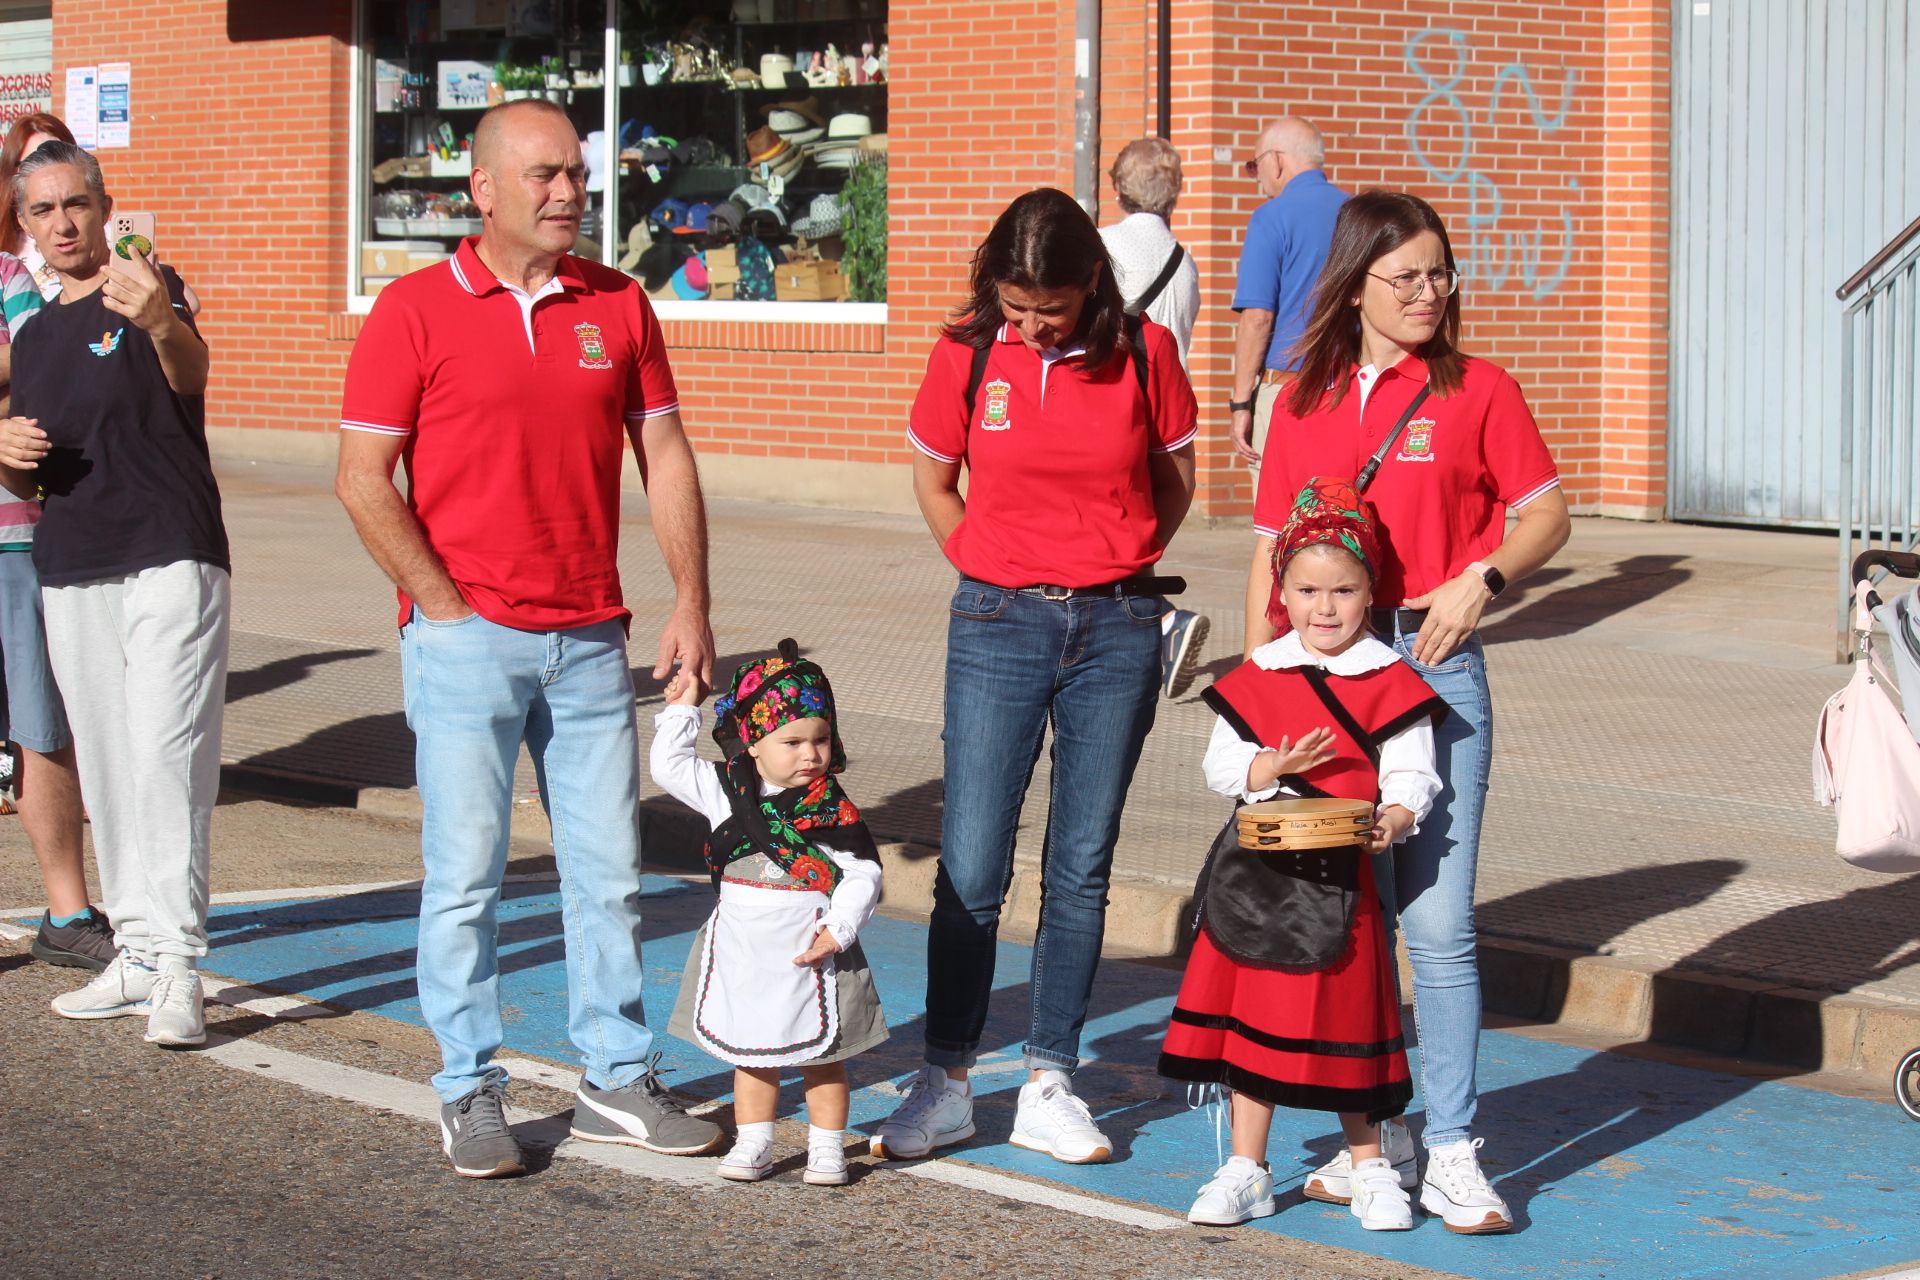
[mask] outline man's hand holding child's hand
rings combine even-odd
[[[705,690],[697,676],[684,667],[677,669],[662,693],[664,698],[669,705],[699,706],[705,696]]]
[[[1412,829],[1414,821],[1412,812],[1401,805],[1388,805],[1378,811],[1375,824],[1366,843],[1366,852],[1375,853],[1383,851],[1401,839]]]
[[[798,966],[814,965],[828,956],[838,953],[841,949],[837,939],[829,928],[822,925],[813,943],[805,952],[794,958],[793,963]]]

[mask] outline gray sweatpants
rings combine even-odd
[[[116,945],[151,964],[159,956],[185,957],[190,964],[207,953],[209,825],[218,794],[230,611],[228,572],[199,562],[180,561],[125,576],[42,590],[49,652],[74,734],[82,792],[88,810],[106,910],[116,929]]]

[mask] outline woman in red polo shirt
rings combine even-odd
[[[1447,783],[1426,823],[1397,850],[1376,856],[1375,880],[1408,941],[1422,1050],[1423,1142],[1430,1155],[1419,1202],[1458,1232],[1506,1231],[1512,1215],[1480,1171],[1470,1130],[1477,1098],[1475,1077],[1481,1006],[1473,920],[1474,871],[1491,754],[1491,708],[1478,628],[1484,609],[1504,588],[1540,568],[1565,542],[1571,528],[1556,469],[1516,383],[1502,368],[1459,352],[1460,283],[1445,227],[1429,204],[1408,194],[1372,190],[1343,205],[1301,344],[1299,372],[1277,409],[1264,454],[1255,514],[1258,537],[1248,583],[1247,654],[1273,638],[1271,556],[1274,538],[1300,488],[1314,475],[1361,475],[1377,452],[1381,459],[1365,496],[1377,511],[1382,552],[1373,625],[1447,703],[1450,712],[1435,732],[1440,774]],[[1308,1197],[1345,1202],[1349,1172],[1343,1155],[1308,1178]],[[1406,1128],[1390,1121],[1382,1144],[1411,1190],[1416,1156]]]
[[[971,294],[936,345],[911,414],[915,493],[930,529],[961,577],[951,601],[945,693],[945,790],[943,836],[929,936],[925,1068],[873,1140],[876,1155],[912,1159],[975,1134],[968,1073],[977,1056],[992,988],[997,924],[1009,883],[1021,806],[1049,723],[1053,726],[1050,812],[1044,844],[1041,921],[1034,944],[1027,1068],[1011,1141],[1075,1164],[1105,1160],[1113,1148],[1070,1087],[1103,933],[1107,889],[1124,797],[1156,708],[1162,604],[1149,571],[1184,516],[1193,491],[1196,406],[1173,335],[1149,321],[1132,327],[1094,222],[1068,195],[1044,188],[1018,198],[1001,215],[973,259]]]

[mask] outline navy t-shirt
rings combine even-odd
[[[205,436],[203,396],[180,396],[169,386],[151,338],[143,329],[105,307],[103,290],[68,303],[50,302],[13,343],[13,414],[38,420],[52,448],[35,475],[46,497],[34,544],[34,563],[44,585],[63,586],[118,577],[186,559],[230,570],[229,548]],[[164,265],[161,269],[179,320],[192,325],[178,276]]]

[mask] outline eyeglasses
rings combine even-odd
[[[1443,269],[1426,273],[1406,272],[1390,278],[1367,272],[1368,276],[1388,284],[1397,300],[1403,303],[1411,303],[1420,299],[1430,284],[1436,299],[1444,299],[1450,296],[1458,289],[1459,273],[1451,269]]]
[[[1257,153],[1254,157],[1243,162],[1242,168],[1245,175],[1249,177],[1257,176],[1261,159],[1267,154],[1280,154],[1276,149]]]

